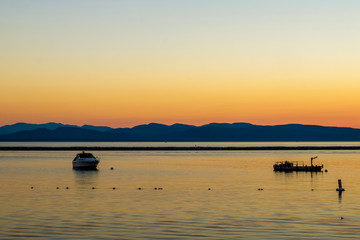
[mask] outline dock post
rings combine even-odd
[[[341,192],[341,191],[345,191],[344,187],[343,189],[342,186],[341,179],[338,179],[338,188],[335,190]]]

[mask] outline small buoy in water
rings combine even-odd
[[[139,187],[138,190],[142,190],[143,189]]]
[[[314,191],[314,189],[311,189],[311,191]]]
[[[56,189],[59,189],[59,187],[56,187]]]
[[[341,217],[340,220],[341,218],[341,220],[345,218]]]
[[[111,167],[110,169],[113,170],[115,168]]]
[[[31,187],[32,190],[34,187]]]
[[[208,188],[208,190],[211,190],[211,188]]]
[[[154,189],[155,190],[157,190],[156,186]]]
[[[342,187],[341,179],[338,179],[338,189],[337,187],[336,191],[341,191],[339,192],[344,191],[346,190],[343,188]]]
[[[112,189],[115,190],[117,188],[113,187]]]
[[[158,188],[158,190],[163,190],[163,188]]]
[[[69,187],[66,187],[66,189],[69,189]]]
[[[325,172],[328,172],[327,168],[326,170],[325,168]]]
[[[92,189],[95,189],[95,187],[92,187]]]

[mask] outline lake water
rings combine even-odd
[[[101,158],[98,171],[74,171],[71,162],[77,152],[70,151],[0,151],[0,213],[0,239],[189,239],[356,239],[360,237],[360,151],[163,151],[139,152],[114,151],[92,152]],[[314,163],[323,165],[329,172],[313,173],[277,173],[272,171],[272,166],[275,161],[304,161],[309,164],[311,156],[318,156]],[[340,197],[336,191],[338,179],[342,179],[345,190]]]

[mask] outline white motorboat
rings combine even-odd
[[[92,153],[85,153],[85,151],[81,152],[83,153],[78,153],[74,159],[73,162],[73,168],[78,169],[96,169],[97,165],[98,165],[100,160],[97,156],[96,158]]]

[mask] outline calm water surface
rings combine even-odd
[[[360,237],[360,151],[245,151],[185,152],[181,151],[137,152],[105,151],[92,153],[101,157],[99,171],[76,171],[72,169],[71,162],[76,153],[71,151],[30,151],[10,152],[2,151],[0,155],[1,166],[0,171],[0,239],[161,239],[347,239],[356,239]],[[272,171],[272,166],[275,161],[289,160],[310,162],[310,156],[318,156],[314,163],[323,163],[328,173],[276,173]],[[338,178],[343,180],[343,186],[346,190],[340,197],[336,191]]]

